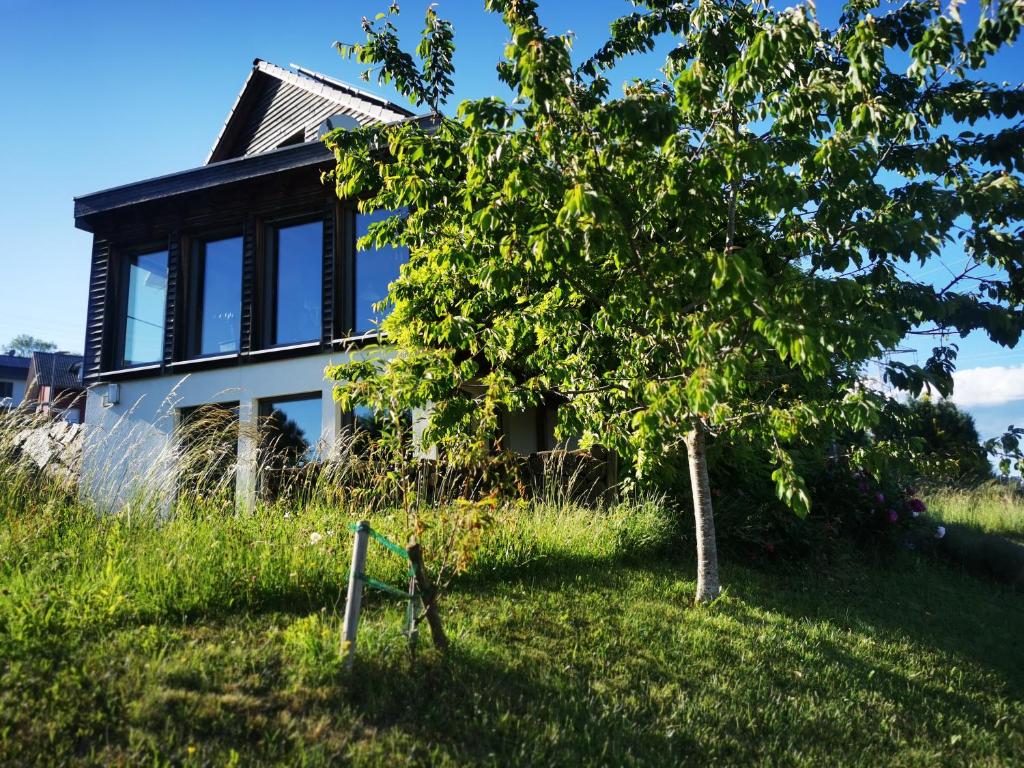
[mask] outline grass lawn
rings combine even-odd
[[[287,518],[265,512],[251,518],[183,517],[159,526],[145,519],[96,519],[64,508],[3,520],[0,532],[0,764],[97,764],[614,765],[746,764],[829,765],[1011,765],[1024,763],[1024,598],[1018,593],[908,554],[881,562],[852,550],[829,564],[723,563],[727,595],[710,608],[692,609],[694,563],[689,552],[677,552],[670,513],[649,504],[605,513],[537,508],[501,514],[469,570],[454,581],[441,606],[453,648],[446,659],[435,655],[425,626],[416,663],[408,659],[400,603],[370,592],[354,673],[341,672],[337,648],[348,553],[347,515],[313,508]],[[376,547],[368,571],[397,583],[401,566]]]
[[[1001,535],[1024,544],[1024,501],[1021,496],[1012,494],[1006,489],[996,485],[974,491],[941,491],[929,495],[929,514],[945,523],[956,523],[971,527],[985,533]]]

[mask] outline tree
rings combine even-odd
[[[1022,1],[988,3],[978,28],[965,30],[954,3],[943,13],[936,2],[908,2],[876,16],[871,0],[850,1],[836,29],[821,26],[810,3],[779,11],[757,2],[651,0],[612,24],[609,42],[575,66],[569,36],[551,34],[541,24],[533,0],[487,0],[486,9],[500,12],[511,36],[497,70],[515,98],[463,101],[454,118],[437,113],[450,84],[452,32],[430,9],[417,58],[401,51],[391,11],[365,23],[366,43],[338,48],[436,113],[429,126],[418,120],[329,135],[338,162],[330,175],[341,198],[361,200],[361,208],[405,211],[371,228],[367,241],[409,246],[410,259],[388,294],[393,310],[382,326],[393,351],[335,367],[338,400],[389,409],[433,405],[426,437],[451,451],[494,429],[498,411],[558,401],[560,433],[619,452],[643,476],[682,448],[688,453],[698,540],[698,602],[712,601],[719,591],[713,515],[704,448],[709,438],[753,445],[770,457],[777,494],[799,514],[811,503],[793,456],[803,445],[875,426],[885,398],[864,383],[863,364],[892,349],[910,332],[936,335],[940,346],[923,366],[884,362],[887,382],[918,395],[926,385],[948,394],[956,357],[947,335],[979,330],[1005,346],[1016,344],[1022,328],[1023,90],[974,79],[988,57],[1018,36],[1024,14]],[[663,68],[611,97],[609,73],[623,57],[650,50],[663,34],[675,40]],[[961,275],[940,289],[912,276],[908,268],[933,264],[945,248],[961,249],[969,262]],[[879,447],[852,448],[848,460],[855,466],[877,466]]]
[[[993,472],[986,448],[982,444],[972,417],[947,399],[933,399],[926,395],[920,398],[913,398],[899,411],[897,419],[881,423],[875,431],[878,438],[908,443],[916,440],[919,444],[914,454],[914,469],[921,479],[940,485],[974,485],[992,478]]]
[[[36,351],[46,352],[55,350],[57,345],[55,343],[36,338],[28,334],[21,334],[14,337],[6,346],[14,355],[27,357]]]

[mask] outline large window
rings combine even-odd
[[[261,439],[265,460],[279,467],[296,467],[312,462],[319,458],[322,417],[321,398],[319,394],[277,398],[263,401],[260,408],[261,422]]]
[[[260,482],[261,494],[267,498],[276,498],[297,493],[315,473],[321,449],[320,441],[322,418],[321,395],[310,394],[269,399],[260,403]]]
[[[193,254],[193,294],[196,298],[192,312],[193,332],[190,336],[188,355],[199,356],[233,353],[239,351],[242,278],[242,237],[232,237],[196,242]]]
[[[123,366],[130,366],[158,362],[162,359],[167,286],[167,250],[132,255],[127,261],[127,289],[122,306],[120,346],[118,363]]]
[[[319,340],[322,333],[321,315],[322,309],[322,269],[324,248],[322,219],[296,224],[269,227],[267,242],[267,261],[264,309],[264,346],[279,346]]]
[[[364,334],[376,330],[383,318],[384,314],[374,309],[374,305],[387,297],[389,284],[398,278],[401,264],[408,260],[408,250],[404,248],[387,247],[372,249],[357,249],[354,268],[355,280],[354,302],[355,312],[355,334]],[[356,213],[356,241],[366,235],[370,225],[394,215],[393,211],[380,210],[368,214]]]
[[[239,432],[239,412],[238,403],[204,405],[181,410],[177,434],[179,445],[179,486],[186,495],[228,499],[234,498],[235,478]]]

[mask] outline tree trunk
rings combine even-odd
[[[692,429],[685,435],[695,520],[698,566],[696,600],[698,604],[710,602],[718,596],[721,590],[717,556],[717,550],[710,485],[707,467],[705,430],[699,419],[694,419]]]

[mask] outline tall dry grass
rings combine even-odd
[[[993,482],[974,489],[965,490],[939,489],[927,494],[930,516],[944,523],[953,523],[972,527],[982,532],[1006,536],[1024,543],[1024,495],[1015,486]]]

